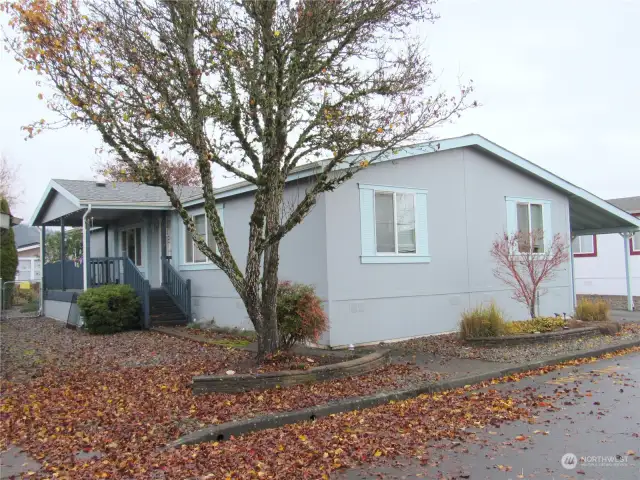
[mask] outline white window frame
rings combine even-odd
[[[205,261],[199,262],[187,262],[186,255],[186,243],[187,239],[190,234],[182,221],[181,220],[180,237],[178,238],[172,238],[172,242],[176,242],[179,247],[179,269],[184,270],[219,269],[210,259],[205,257]],[[203,208],[198,208],[188,213],[192,219],[197,216],[201,215],[205,215],[205,241],[208,242],[209,228],[209,221]],[[224,228],[224,204],[217,204],[216,208],[218,212],[223,230]],[[197,247],[194,242],[193,244],[194,252],[194,260]],[[216,253],[219,253],[219,248],[216,241]],[[194,241],[191,237],[191,242]]]
[[[427,208],[428,204],[428,190],[419,188],[403,187],[357,183],[360,194],[360,241],[361,253],[360,260],[362,264],[392,264],[431,263],[431,258],[429,252]],[[375,201],[375,196],[377,192],[412,194],[414,201],[414,212],[416,253],[396,253],[398,248],[398,231],[395,225],[395,252],[377,252]],[[394,223],[397,222],[397,212],[395,206],[396,202],[394,199]]]
[[[417,256],[417,236],[418,234],[417,229],[416,212],[417,208],[416,201],[416,193],[407,191],[408,192],[396,191],[392,189],[386,190],[382,186],[381,188],[374,190],[374,239],[376,256]],[[377,229],[376,202],[376,194],[380,193],[392,194],[393,204],[394,243],[395,248],[395,252],[378,252],[377,247]],[[396,198],[398,194],[405,195],[411,195],[413,200],[414,218],[414,238],[416,250],[415,252],[408,252],[406,253],[398,252],[398,235],[397,212],[397,203]]]
[[[597,244],[596,236],[592,234],[587,235],[576,235],[572,240],[572,250],[573,254],[577,257],[596,256],[597,252],[596,244]],[[591,240],[591,251],[582,251],[582,241],[583,237],[589,237]],[[579,249],[575,248],[573,243],[577,240],[578,242]]]
[[[518,229],[519,224],[518,219],[518,206],[526,204],[528,208],[528,234],[530,237],[532,230],[532,222],[531,205],[539,205],[541,209],[542,219],[542,228],[543,232],[546,230],[545,227],[544,216],[545,202],[536,200],[517,199],[516,204],[516,234],[520,233]],[[525,254],[529,253],[535,255],[544,255],[549,247],[545,242],[545,237],[544,232],[542,237],[543,247],[543,252],[533,252],[535,251],[525,252],[521,251],[518,242],[517,245],[517,253],[521,254]],[[533,244],[529,247],[533,250]]]
[[[195,261],[196,254],[196,250],[199,250],[194,239],[191,237],[191,233],[187,229],[185,225],[183,229],[184,237],[183,260],[183,265],[193,265],[212,264],[212,261],[207,257],[202,261]],[[195,222],[195,218],[199,216],[204,216],[205,220],[205,243],[209,244],[209,235],[210,231],[209,224],[209,220],[205,212],[200,213],[195,213],[189,216]],[[187,241],[192,242],[193,261],[188,261],[186,257],[186,249]],[[216,253],[219,253],[217,242],[216,243]]]

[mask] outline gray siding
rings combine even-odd
[[[79,208],[60,194],[55,192],[52,199],[50,200],[42,217],[42,224],[79,210]]]
[[[319,296],[326,301],[328,297],[326,251],[325,204],[322,196],[312,211],[302,223],[294,228],[281,242],[279,278],[314,285]],[[210,268],[203,270],[181,270],[181,276],[192,279],[193,312],[198,321],[214,319],[219,326],[235,326],[248,329],[253,329],[242,302],[224,273],[217,269]],[[253,195],[247,194],[223,200],[223,218],[225,232],[233,253],[241,269],[245,267],[248,244],[249,218],[253,208]],[[174,212],[172,226],[172,241],[173,263],[179,270],[183,260],[183,245],[184,231],[181,219]],[[285,203],[289,209],[304,197],[306,183],[288,185],[285,191]],[[328,343],[328,337],[323,339],[324,343]]]
[[[528,197],[551,200],[553,230],[565,234],[568,230],[568,205],[566,197],[493,159],[470,149],[458,149],[401,160],[395,165],[389,162],[370,167],[326,197],[328,278],[331,345],[372,342],[455,330],[461,314],[466,308],[494,299],[510,318],[526,318],[526,310],[509,298],[511,293],[492,276],[493,264],[489,255],[492,239],[506,228],[506,196]],[[433,261],[427,264],[360,264],[360,220],[358,182],[374,184],[428,189],[428,222],[429,252]],[[549,293],[541,299],[542,314],[570,311],[570,293],[568,269],[564,269],[549,287]]]

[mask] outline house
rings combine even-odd
[[[526,308],[511,299],[511,291],[492,276],[491,242],[501,233],[543,228],[547,244],[556,232],[566,238],[583,233],[634,232],[640,229],[640,221],[626,212],[477,134],[396,149],[331,192],[320,195],[312,212],[281,241],[280,279],[312,284],[323,301],[331,324],[320,343],[336,346],[400,339],[455,330],[463,310],[494,299],[512,320],[527,318]],[[80,276],[71,278],[59,264],[44,272],[44,306],[46,315],[65,320],[72,314],[75,291],[111,281],[132,284],[142,299],[146,325],[180,319],[213,320],[219,325],[252,328],[242,302],[225,275],[196,249],[161,189],[144,185],[67,180],[52,180],[30,222],[34,225],[82,226],[98,230],[86,236],[85,261]],[[253,185],[244,182],[216,189],[217,206],[231,249],[242,269],[248,243],[248,221],[253,202]],[[572,313],[575,303],[572,262],[568,261],[553,280],[544,285],[549,292],[539,300],[539,314]],[[318,162],[300,166],[289,177],[285,191],[285,204],[290,206],[301,200],[323,163]],[[178,193],[203,236],[208,236],[201,192],[185,186]],[[162,317],[170,301],[177,309],[169,319]]]
[[[39,282],[41,273],[40,250],[40,229],[36,227],[20,224],[13,227],[15,240],[18,256],[18,268],[16,280],[23,281]]]
[[[581,236],[574,239],[574,257],[576,289],[579,298],[583,296],[590,297],[601,297],[609,301],[613,308],[629,309],[628,298],[632,296],[632,305],[635,310],[640,310],[640,231],[629,237],[624,237],[617,233]],[[608,202],[636,217],[640,217],[640,196],[607,200]]]

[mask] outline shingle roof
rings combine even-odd
[[[96,181],[77,180],[57,179],[53,180],[82,202],[86,202],[143,203],[168,203],[168,197],[162,188],[131,182],[107,182],[103,185],[99,185]],[[202,193],[201,187],[187,186],[176,186],[175,189],[182,200],[190,199]]]
[[[19,248],[31,245],[39,245],[40,241],[40,230],[36,227],[32,227],[25,225],[20,224],[13,227],[15,239],[16,248]]]
[[[640,196],[636,196],[634,197],[626,197],[614,199],[607,200],[608,202],[621,209],[633,213],[640,212]]]

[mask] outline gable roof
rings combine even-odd
[[[15,240],[16,248],[21,248],[38,245],[40,244],[40,232],[39,228],[21,224],[13,227],[14,234]]]
[[[394,149],[381,155],[379,151],[369,152],[348,158],[340,168],[347,168],[350,161],[357,160],[375,159],[375,163],[396,160],[442,151],[468,147],[479,150],[510,167],[515,169],[566,194],[570,200],[570,213],[573,232],[578,234],[624,232],[640,230],[640,221],[620,208],[569,182],[547,170],[477,134],[470,134],[464,136],[432,141]],[[111,208],[172,209],[167,197],[162,188],[128,182],[108,182],[104,185],[99,185],[94,181],[70,180],[52,180],[31,220],[32,225],[38,218],[40,211],[53,190],[64,196],[81,210],[89,204],[94,208]],[[213,190],[217,200],[256,190],[256,185],[243,181]],[[330,160],[321,160],[299,166],[292,171],[286,181],[291,181],[316,175]],[[186,207],[197,205],[203,202],[201,187],[189,187],[183,186],[176,189]]]
[[[151,186],[134,182],[108,182],[100,183],[95,181],[55,179],[52,181],[62,187],[82,203],[112,202],[117,203],[164,203],[168,204],[168,198],[162,187]],[[192,186],[176,186],[176,192],[183,199],[191,198],[201,192],[201,188]]]
[[[624,210],[630,213],[640,213],[640,196],[633,197],[627,197],[612,199],[608,200],[608,202],[623,210]]]

